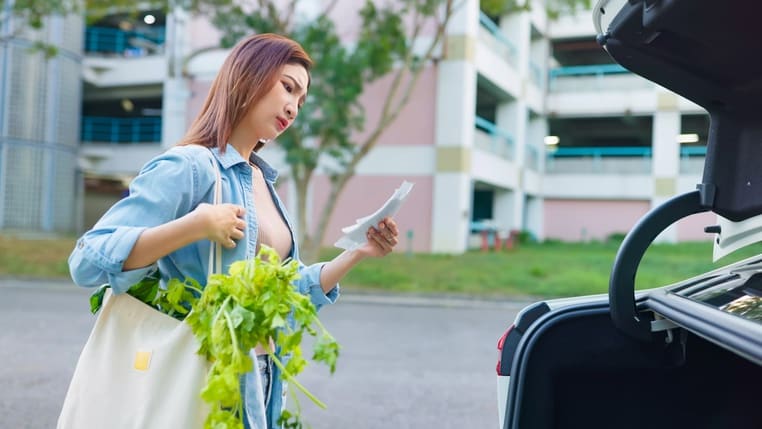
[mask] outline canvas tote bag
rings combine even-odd
[[[156,310],[127,294],[112,295],[109,290],[92,331],[83,349],[70,384],[57,425],[57,429],[163,429],[167,428],[202,429],[210,408],[199,395],[205,385],[208,364],[205,358],[197,354],[199,345],[189,325]],[[219,273],[221,269],[221,245],[210,246],[209,273]],[[216,178],[214,203],[219,204],[221,197],[220,173],[214,159]]]

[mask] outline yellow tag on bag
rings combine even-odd
[[[152,353],[151,351],[138,351],[135,356],[134,365],[134,369],[141,371],[147,371],[149,367],[150,362]]]

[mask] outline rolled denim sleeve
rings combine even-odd
[[[324,305],[329,304],[333,304],[338,298],[340,294],[340,287],[337,283],[334,288],[327,293],[323,291],[320,281],[320,274],[325,263],[317,263],[308,266],[300,263],[299,271],[300,277],[296,282],[299,291],[305,295],[309,295],[312,302],[318,310]]]
[[[127,271],[122,271],[123,264],[129,255],[137,239],[147,227],[120,227],[111,229],[94,229],[78,240],[76,247],[68,259],[72,280],[78,285],[86,287],[98,286],[105,283],[109,283],[114,293],[122,293],[146,276],[156,270],[156,263],[143,268]]]
[[[190,212],[198,198],[199,181],[213,183],[214,178],[199,176],[199,160],[193,157],[193,152],[170,150],[148,162],[130,185],[129,194],[109,209],[94,226],[79,239],[69,259],[70,272],[75,284],[86,287],[93,287],[106,283],[110,284],[115,293],[123,292],[156,269],[156,264],[133,270],[123,271],[123,264],[129,256],[138,238],[146,229],[166,223]]]

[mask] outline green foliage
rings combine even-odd
[[[233,4],[217,8],[213,13],[213,22],[216,27],[226,29],[222,42],[224,46],[230,46],[247,34],[270,32],[283,34],[299,42],[316,63],[311,75],[310,93],[297,121],[290,130],[277,140],[286,151],[287,162],[298,171],[310,171],[315,168],[322,153],[337,160],[339,165],[345,166],[356,148],[351,139],[354,133],[363,129],[366,117],[359,99],[367,84],[388,73],[410,50],[401,16],[422,3],[426,11],[442,1],[428,0],[424,2],[407,1],[395,9],[391,6],[379,7],[367,0],[359,12],[360,21],[358,38],[352,47],[347,46],[340,38],[334,23],[326,13],[309,20],[290,19],[274,1],[262,1],[262,6],[246,14],[239,5]],[[309,144],[317,140],[318,145]]]
[[[531,10],[532,5],[529,0],[480,0],[480,8],[486,14],[492,17],[498,17],[513,13]],[[546,10],[550,18],[557,18],[563,14],[571,14],[581,10],[586,10],[591,8],[592,4],[592,0],[546,0],[545,4]]]
[[[240,392],[240,380],[242,375],[252,370],[254,366],[248,352],[259,344],[269,345],[272,338],[279,352],[268,348],[268,354],[281,371],[283,379],[290,382],[321,407],[326,407],[294,378],[307,366],[300,347],[304,332],[314,336],[318,334],[311,324],[317,324],[322,332],[314,348],[314,360],[327,364],[333,372],[340,347],[318,320],[316,310],[308,297],[295,290],[292,283],[298,276],[298,263],[292,260],[282,265],[278,253],[264,246],[253,260],[237,262],[230,266],[229,274],[212,275],[198,300],[193,305],[193,309],[186,319],[200,343],[199,353],[212,362],[207,379],[207,385],[200,394],[212,407],[205,428],[241,428],[243,401]],[[297,428],[301,425],[298,415],[289,414],[286,418]],[[290,360],[284,366],[277,356],[290,355]]]
[[[244,36],[254,33],[272,32],[285,35],[299,42],[314,60],[309,94],[297,120],[288,132],[278,137],[278,144],[286,151],[286,158],[297,186],[298,221],[303,258],[314,260],[327,223],[341,189],[354,172],[354,167],[376,142],[380,134],[394,119],[405,103],[411,88],[400,84],[402,73],[419,73],[422,65],[433,58],[432,50],[420,55],[413,51],[422,28],[439,18],[439,23],[448,21],[452,0],[403,0],[396,2],[365,1],[358,5],[358,24],[351,40],[342,39],[330,14],[334,2],[325,2],[329,8],[307,19],[294,13],[306,0],[294,0],[286,5],[274,0],[261,0],[257,7],[247,13],[238,5],[231,4],[217,7],[212,12],[214,26],[225,30],[222,44],[229,46]],[[321,157],[332,158],[328,173],[333,189],[326,206],[315,222],[317,229],[311,238],[308,233],[305,205],[306,190]],[[379,100],[373,101],[382,107],[379,117],[368,127],[366,113],[359,99],[368,85],[384,76],[391,76],[393,80],[390,90]],[[431,42],[435,45],[444,27],[434,26],[438,35]]]
[[[322,325],[317,317],[316,309],[307,296],[300,293],[291,284],[298,276],[298,262],[291,260],[282,264],[277,253],[269,248],[263,247],[253,260],[235,262],[230,268],[229,273],[212,275],[199,299],[193,305],[193,309],[186,319],[200,343],[199,353],[207,357],[212,364],[208,374],[207,385],[200,395],[213,407],[206,424],[206,428],[240,428],[243,404],[240,392],[240,377],[253,369],[253,364],[248,352],[259,344],[266,345],[273,339],[278,353],[268,348],[268,354],[281,371],[281,377],[295,386],[322,408],[326,406],[296,380],[295,376],[302,372],[307,363],[303,357],[300,345],[305,332],[316,337],[319,333],[312,327],[313,323],[320,328],[320,336],[314,347],[313,360],[327,364],[334,372],[339,350],[339,346]],[[291,424],[300,425],[299,416],[289,414]],[[285,355],[291,356],[285,366],[277,357]]]
[[[626,233],[622,232],[616,232],[618,233],[613,233],[609,234],[606,238],[606,241],[612,243],[618,243],[616,244],[623,242],[624,239],[626,235]]]
[[[273,340],[277,350],[267,349],[269,356],[281,372],[281,378],[295,386],[318,406],[325,408],[324,404],[295,379],[308,363],[302,354],[301,343],[304,333],[318,337],[313,346],[312,360],[326,364],[334,373],[340,348],[338,344],[319,321],[316,310],[309,298],[296,290],[292,283],[298,276],[298,261],[292,260],[282,263],[276,251],[264,246],[253,260],[235,262],[230,268],[229,274],[213,274],[204,289],[194,280],[170,279],[166,289],[159,288],[159,274],[147,277],[129,289],[129,294],[154,308],[189,324],[200,344],[199,353],[211,362],[206,385],[201,394],[202,398],[212,406],[205,428],[222,429],[242,428],[243,406],[240,385],[241,377],[254,368],[249,352],[259,344],[268,345]],[[288,412],[280,416],[286,428],[302,428],[300,414]],[[90,297],[91,309],[94,313],[100,308],[107,285],[103,285]],[[277,356],[291,355],[285,366]]]
[[[573,296],[606,293],[613,262],[620,243],[571,243],[554,240],[541,243],[522,243],[514,249],[497,252],[470,251],[461,255],[393,253],[380,260],[368,259],[353,269],[343,281],[343,290],[348,293],[357,290],[379,292],[425,294],[452,294],[516,299],[521,297],[544,298]],[[639,290],[671,284],[755,255],[762,253],[762,243],[743,248],[715,263],[712,262],[712,242],[706,241],[674,244],[660,243],[652,244],[640,264],[635,283]],[[322,253],[321,258],[329,258],[337,252],[332,250]]]

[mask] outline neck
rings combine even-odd
[[[231,141],[227,144],[233,147],[244,159],[248,160],[250,156],[254,149],[254,144],[242,144]]]
[[[236,150],[243,158],[248,160],[249,157],[252,152],[259,149],[259,144],[258,146],[259,138],[252,137],[251,133],[247,133],[239,127],[239,128],[234,129],[228,141],[229,145],[234,147]]]

